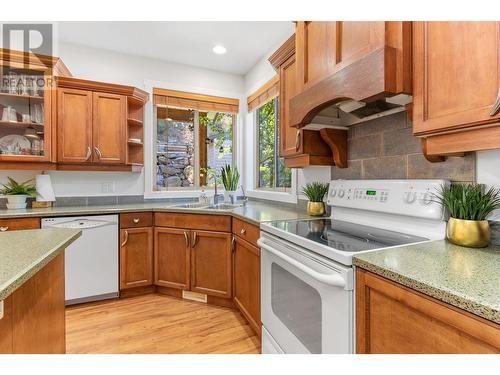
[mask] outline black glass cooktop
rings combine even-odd
[[[427,238],[419,237],[397,232],[336,220],[326,219],[315,219],[311,220],[304,220],[282,221],[268,223],[273,227],[330,247],[340,251],[354,252],[420,242],[428,240]]]

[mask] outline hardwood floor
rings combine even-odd
[[[70,307],[66,311],[66,352],[70,354],[93,353],[148,353],[157,354],[164,353],[215,354],[260,353],[259,339],[239,312],[232,309],[183,300],[168,296],[156,294],[149,294],[142,296]]]

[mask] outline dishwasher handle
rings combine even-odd
[[[46,227],[56,228],[75,229],[91,229],[103,227],[109,225],[115,225],[118,223],[114,222],[97,220],[81,219],[70,221],[60,223],[50,224]]]
[[[273,248],[266,244],[260,239],[256,241],[260,247],[288,263],[311,277],[320,282],[327,285],[338,287],[347,288],[347,284],[343,277],[339,275],[335,274],[331,275],[326,275],[316,271],[308,267],[300,262],[289,256]]]

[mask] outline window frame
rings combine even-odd
[[[290,194],[293,193],[294,189],[295,174],[292,168],[291,187],[277,187],[278,177],[278,165],[280,157],[279,153],[280,143],[280,127],[279,104],[280,106],[279,96],[277,96],[267,101],[254,110],[253,123],[255,137],[254,148],[255,165],[254,166],[254,176],[253,187],[255,191],[282,193]],[[271,100],[275,101],[274,102],[276,121],[275,127],[274,148],[274,157],[273,166],[275,171],[273,184],[276,185],[273,187],[260,187],[260,162],[259,158],[260,152],[260,148],[259,109]]]
[[[200,174],[201,170],[200,163],[200,156],[198,151],[200,147],[199,114],[201,112],[208,112],[208,111],[189,108],[177,108],[183,110],[192,110],[194,116],[193,120],[194,130],[194,151],[193,155],[194,159],[193,171],[194,177],[194,181],[193,186],[185,187],[167,187],[159,188],[157,184],[157,157],[158,157],[156,145],[157,145],[158,125],[157,123],[158,119],[157,109],[159,105],[153,103],[153,122],[152,126],[153,134],[153,146],[152,163],[153,167],[152,180],[152,187],[153,193],[186,192],[200,191],[203,189],[212,189],[214,184],[209,184],[202,186],[200,184]],[[232,166],[237,166],[236,130],[237,128],[238,114],[234,113],[226,113],[231,115],[233,119],[232,128],[233,135],[232,140]]]

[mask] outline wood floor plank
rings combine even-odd
[[[111,353],[115,354],[134,353],[168,354],[170,353],[209,354],[235,354],[239,353],[254,354],[260,353],[260,342],[258,337],[238,311],[227,308],[188,301],[160,294],[149,294],[129,298],[69,307],[66,311],[66,349],[69,354]]]

